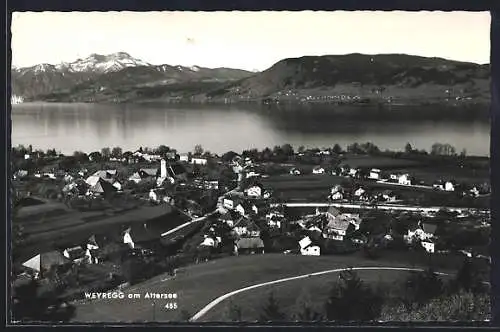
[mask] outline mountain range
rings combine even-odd
[[[489,65],[485,65],[442,59],[399,54],[366,55],[360,54],[309,56],[281,60],[266,70],[256,73],[237,69],[192,67],[164,65],[152,65],[122,52],[109,55],[92,54],[88,58],[58,65],[43,64],[27,68],[12,69],[12,92],[29,100],[94,102],[165,101],[190,101],[201,102],[282,100],[319,102],[341,97],[356,100],[393,100],[402,102],[421,101],[430,102],[451,99],[472,100],[486,103],[489,99],[489,84],[490,72]]]
[[[120,52],[107,55],[92,54],[84,59],[79,59],[70,63],[62,63],[57,65],[47,64],[40,64],[30,67],[11,69],[11,78],[12,94],[23,97],[27,100],[33,100],[44,99],[51,95],[64,95],[88,90],[94,92],[107,92],[117,90],[126,87],[134,86],[138,87],[157,86],[176,83],[195,81],[200,82],[225,82],[250,76],[252,73],[244,70],[225,68],[217,68],[213,69],[195,66],[189,67],[165,65],[153,65],[135,58],[124,52]]]

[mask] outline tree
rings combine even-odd
[[[305,151],[305,147],[303,146],[299,146],[298,150],[296,150],[300,153],[303,153]]]
[[[323,314],[315,309],[312,303],[311,297],[309,292],[305,292],[303,291],[297,300],[295,308],[294,320],[304,322],[320,321],[324,319]]]
[[[79,164],[80,163],[85,163],[89,161],[89,158],[87,154],[83,152],[79,151],[75,151],[73,154],[73,156]]]
[[[281,149],[284,156],[291,157],[294,155],[294,151],[293,147],[289,144],[285,144],[281,146]]]
[[[339,144],[335,144],[333,148],[333,152],[338,155],[338,154],[342,154],[343,152],[343,150]]]
[[[78,162],[76,158],[72,156],[67,156],[69,157],[64,157],[58,164],[59,168],[66,171],[70,171],[70,170],[75,168],[78,166]]]
[[[405,153],[410,154],[413,152],[413,149],[410,143],[407,143],[405,146]]]
[[[433,271],[432,267],[422,272],[410,272],[410,274],[403,286],[404,290],[403,303],[408,310],[413,310],[414,306],[421,306],[430,300],[439,296],[442,295],[444,290],[443,283],[437,274]]]
[[[111,152],[111,156],[115,158],[121,158],[123,153],[122,148],[118,147],[114,147]]]
[[[166,155],[170,150],[170,148],[164,145],[160,145],[156,150],[157,153],[162,156]]]
[[[285,321],[286,315],[281,310],[280,306],[273,293],[271,292],[268,297],[267,302],[263,308],[262,307],[262,311],[260,315],[259,321],[267,322],[270,321]]]
[[[111,151],[109,147],[106,147],[101,149],[101,155],[104,160],[108,160],[109,159],[111,155]]]
[[[49,157],[56,157],[57,155],[57,151],[54,149],[48,149],[46,155]]]
[[[227,310],[227,314],[229,321],[236,322],[241,322],[242,320],[242,311],[241,307],[235,304],[231,301],[230,300]]]
[[[467,292],[479,293],[484,288],[481,282],[480,274],[477,268],[474,264],[470,258],[466,258],[463,263],[458,272],[454,281],[458,289],[461,289]]]
[[[465,158],[467,154],[467,153],[466,149],[462,149],[461,154],[460,152],[460,157]]]
[[[230,162],[238,155],[237,153],[233,151],[229,151],[229,152],[224,153],[221,158],[223,162]]]
[[[199,144],[195,145],[194,149],[194,153],[196,156],[200,156],[202,155],[204,151],[203,147]]]
[[[32,279],[24,283],[13,286],[13,300],[12,317],[14,321],[31,322],[53,322],[60,321],[67,322],[72,318],[75,312],[75,307],[67,304],[57,298],[61,292],[61,289],[53,288],[45,291],[40,294],[40,285],[37,280]]]
[[[339,275],[339,282],[335,283],[330,292],[330,295],[325,305],[326,313],[328,320],[339,321],[368,321],[375,320],[381,313],[383,302],[383,298],[363,283],[354,271],[350,270],[346,270]]]
[[[99,152],[96,151],[89,154],[89,160],[93,161],[94,162],[98,162],[102,161],[103,157],[102,159],[102,154]]]

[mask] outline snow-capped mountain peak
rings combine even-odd
[[[70,63],[63,63],[58,66],[62,69],[66,68],[71,71],[76,72],[98,72],[102,73],[118,71],[128,67],[150,66],[150,64],[139,59],[134,58],[125,52],[118,52],[108,55],[92,54],[84,59],[78,59],[77,61]]]
[[[196,72],[200,70],[201,69],[197,66],[191,66],[190,69],[191,70]]]
[[[52,65],[48,64],[39,64],[32,67],[32,70],[36,73],[40,73],[49,71],[53,69],[54,67]]]

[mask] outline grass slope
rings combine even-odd
[[[229,257],[183,268],[179,270],[175,278],[161,281],[169,276],[164,275],[132,287],[127,293],[138,293],[142,294],[146,292],[169,293],[177,293],[178,297],[177,302],[179,308],[175,310],[167,310],[163,308],[170,300],[157,300],[154,319],[158,321],[179,321],[182,311],[187,311],[192,315],[216,298],[226,293],[241,288],[260,283],[309,273],[352,266],[378,266],[409,267],[403,260],[386,260],[371,261],[359,255],[310,257],[278,254],[266,254],[250,256]],[[148,299],[99,300],[78,305],[74,322],[118,322],[149,321],[153,320],[153,301]]]

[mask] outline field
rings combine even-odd
[[[338,280],[338,273],[331,273],[283,283],[279,284],[266,286],[245,292],[237,294],[216,306],[198,321],[203,322],[226,322],[232,320],[229,311],[231,305],[241,308],[241,321],[252,322],[258,321],[262,310],[271,292],[280,305],[280,310],[287,314],[287,320],[293,320],[293,316],[300,308],[302,301],[307,301],[316,311],[321,312],[326,301],[333,283]],[[372,271],[361,270],[356,272],[359,277],[366,285],[384,287],[384,289],[391,290],[395,283],[399,283],[408,276],[409,272],[403,271],[386,270]]]
[[[349,155],[341,162],[354,168],[377,168],[385,170],[387,169],[406,168],[413,168],[426,165],[419,161],[404,159],[398,159],[389,157],[379,156],[357,155]]]
[[[177,321],[183,319],[181,312],[185,311],[192,315],[216,298],[228,292],[244,287],[273,280],[332,269],[353,266],[380,266],[407,267],[411,265],[404,261],[390,260],[381,259],[376,261],[368,260],[360,255],[308,257],[303,256],[276,254],[266,254],[223,258],[179,269],[175,278],[169,278],[165,275],[132,287],[125,293],[138,293],[142,294],[146,292],[167,293],[175,293],[179,296],[177,301],[179,308],[175,310],[165,310],[163,307],[169,300],[158,300],[155,306],[150,299],[122,300],[100,300],[78,305],[74,322],[117,322],[150,321],[154,319],[158,321]],[[371,279],[379,279],[376,273]]]
[[[159,218],[165,221],[168,225],[163,226],[165,231],[185,222],[184,218],[177,218],[172,214],[172,208],[167,205],[162,205],[158,206],[143,206],[127,211],[122,211],[115,214],[102,213],[102,211],[96,212],[81,212],[68,209],[64,210],[66,213],[61,214],[59,211],[53,215],[48,209],[41,219],[32,221],[26,218],[20,222],[23,226],[28,237],[24,246],[19,248],[19,259],[27,259],[39,252],[49,251],[59,246],[70,245],[84,241],[94,234],[101,234],[110,232],[119,234],[122,226],[134,223],[148,222],[153,221]],[[58,204],[50,205],[57,210],[62,209]],[[42,207],[43,205],[29,207],[30,209]]]

